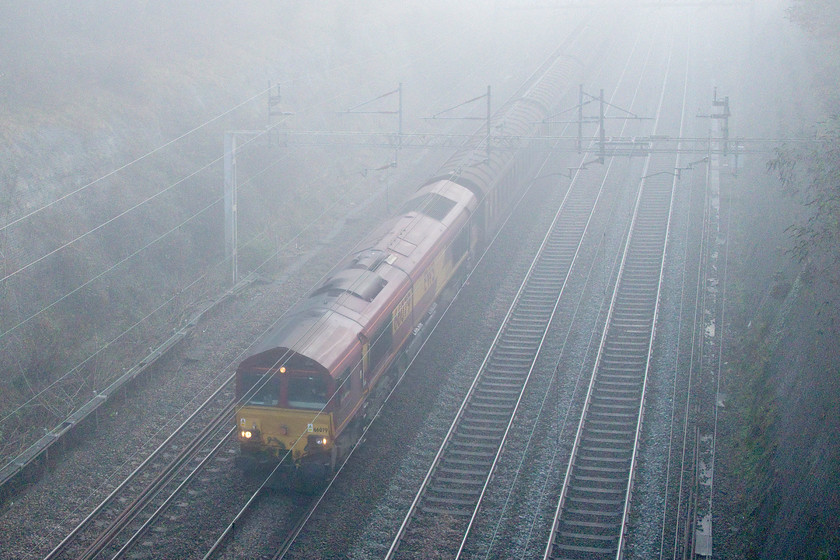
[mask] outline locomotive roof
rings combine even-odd
[[[361,353],[360,333],[371,338],[373,332],[387,317],[391,308],[410,288],[409,278],[417,278],[426,265],[426,257],[446,234],[448,226],[474,209],[474,195],[462,186],[446,181],[423,186],[405,205],[399,215],[388,220],[367,237],[363,243],[366,248],[346,258],[334,269],[332,274],[315,288],[306,299],[296,304],[260,342],[252,355],[283,347],[314,360],[331,372],[341,371],[351,365],[348,351],[357,361]]]
[[[255,350],[254,355],[278,348],[288,348],[302,355],[310,358],[329,370],[336,369],[335,356],[344,353],[347,347],[358,342],[359,326],[357,322],[327,305],[322,304],[312,298],[308,298],[285,315],[279,325],[265,336]],[[313,346],[319,350],[316,354],[310,350]]]

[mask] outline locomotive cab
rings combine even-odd
[[[241,364],[236,375],[237,408],[235,415],[240,446],[237,464],[245,470],[272,469],[285,460],[288,465],[312,472],[330,469],[334,460],[334,430],[331,407],[331,397],[335,390],[334,383],[327,370],[312,360],[285,348],[276,348],[251,357]]]

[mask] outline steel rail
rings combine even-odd
[[[687,313],[684,302],[685,294],[685,280],[689,264],[688,257],[688,248],[683,256],[686,262],[682,272],[683,286],[680,298],[680,309],[678,323],[679,334],[676,343],[677,353],[674,363],[674,377],[672,393],[672,405],[669,435],[669,445],[665,487],[663,494],[664,503],[660,539],[660,559],[664,558],[666,529],[668,525],[669,493],[672,465],[674,470],[678,469],[679,475],[675,483],[676,498],[675,511],[671,514],[674,518],[672,556],[676,560],[678,548],[686,543],[679,538],[683,515],[684,494],[689,438],[689,428],[691,424],[691,413],[692,395],[695,391],[696,370],[702,369],[702,363],[694,365],[698,352],[698,338],[702,339],[703,326],[703,314],[705,295],[703,289],[706,281],[708,232],[709,222],[709,172],[707,168],[704,184],[704,197],[698,248],[699,256],[696,262],[693,311],[691,319],[691,329],[690,346],[688,350],[689,360],[685,385],[685,403],[681,418],[683,427],[679,435],[674,434],[677,415],[676,404],[682,335],[684,317]],[[681,439],[679,459],[675,450],[674,442]],[[689,225],[687,222],[685,235],[688,237]],[[688,511],[684,517],[689,517]]]
[[[674,194],[679,176],[675,176],[671,182],[671,190],[669,198],[669,205],[665,227],[665,235],[662,245],[663,254],[660,263],[654,309],[651,324],[651,331],[647,353],[648,359],[646,366],[640,401],[640,410],[636,426],[631,464],[629,470],[629,476],[618,544],[618,558],[622,558],[626,537],[626,530],[629,519],[633,480],[637,462],[644,410],[644,405],[648,382],[650,365],[650,357],[653,351],[657,321],[659,314],[662,287],[665,270],[665,250],[668,246],[674,209]],[[686,54],[685,71],[683,85],[683,95],[681,103],[680,130],[680,135],[682,135],[685,119],[685,111],[687,100],[690,48]],[[660,103],[660,111],[663,102],[666,87],[664,83],[662,90],[663,94]],[[679,169],[679,155],[675,166]],[[670,54],[669,56],[669,72],[670,70]]]
[[[357,447],[355,445],[351,451],[339,467],[318,498],[314,500],[312,504],[307,511],[287,535],[283,544],[273,557],[282,558],[292,547],[298,535],[306,525],[322,500]],[[264,485],[258,489],[241,509],[234,519],[223,531],[203,557],[207,560],[220,553],[225,543],[230,536],[236,523],[252,508],[257,496]],[[559,47],[557,51],[540,66],[519,89],[512,99],[526,91],[533,86],[532,82],[536,81],[551,65],[555,59],[560,57],[559,51],[570,43],[585,26],[585,22],[578,25],[567,40]],[[405,374],[404,371],[386,398],[385,402],[389,399]],[[431,327],[433,331],[442,317],[448,310],[452,302],[447,307]],[[475,139],[475,134],[462,137],[467,140]],[[373,418],[377,418],[385,404],[384,402]],[[370,423],[364,430],[360,442],[370,427]],[[502,229],[511,216],[504,220]],[[491,240],[492,245],[499,233]],[[519,202],[525,197],[523,192]],[[463,147],[464,142],[458,144]]]
[[[481,389],[482,377],[500,354],[506,359],[504,348],[515,348],[521,352],[521,343],[510,340],[521,336],[521,332],[510,328],[518,320],[536,333],[537,345],[527,351],[529,358],[528,368],[518,388],[515,402],[511,402],[512,410],[507,414],[503,432],[493,454],[493,460],[488,466],[473,506],[456,555],[460,557],[495,469],[534,366],[536,358],[548,332],[547,326],[552,321],[572,267],[580,250],[581,244],[592,218],[597,201],[607,183],[603,179],[594,195],[595,201],[586,198],[594,196],[590,184],[582,185],[576,175],[541,244],[494,340],[457,413],[456,418],[444,439],[386,557],[390,558],[395,554],[411,520],[416,514],[425,493],[434,485],[437,472],[453,442],[460,437],[469,442],[470,436],[459,432],[474,400]],[[559,247],[569,250],[570,245],[574,249],[567,255],[562,268],[551,267],[549,261],[553,252]],[[553,300],[543,298],[539,305],[524,308],[524,318],[521,311],[534,297],[534,293],[548,292]],[[469,486],[470,482],[456,477],[456,473],[450,471],[446,483]],[[426,506],[426,509],[446,513],[455,511]],[[568,218],[568,212],[574,215],[560,226],[561,217]],[[444,502],[454,502],[456,498],[443,498]],[[533,318],[541,312],[546,317]],[[465,493],[462,488],[459,493],[462,498]]]
[[[696,385],[696,390],[688,394],[687,405],[693,402],[694,414],[694,459],[691,471],[691,488],[693,499],[688,501],[686,512],[686,530],[681,544],[684,554],[689,551],[692,556],[709,556],[713,549],[712,514],[714,491],[714,465],[716,445],[718,406],[723,350],[723,335],[725,312],[726,270],[729,245],[727,236],[721,233],[720,205],[716,210],[714,200],[720,201],[721,178],[719,156],[710,156],[705,186],[706,199],[704,207],[703,235],[699,260],[701,267],[698,277],[698,294],[696,312],[695,332],[700,333],[697,348],[699,355],[697,374],[701,379]],[[723,273],[722,294],[715,289],[710,288],[710,278],[717,278],[722,267]],[[706,331],[707,322],[711,316],[712,325],[718,325],[711,334]],[[713,135],[717,136],[720,124],[713,125]],[[725,254],[723,266],[719,262],[721,253]],[[727,219],[731,219],[731,209],[727,210]],[[680,519],[677,515],[676,526],[678,531]],[[675,540],[674,557],[677,553]],[[688,413],[685,421],[688,426]]]
[[[163,455],[166,451],[198,415],[214,404],[219,395],[225,390],[233,378],[231,377],[217,389],[171,434],[137,467],[46,556],[43,560],[54,560],[59,558],[97,518],[104,514],[120,494],[124,492],[132,482],[138,479],[147,467]],[[201,446],[214,429],[230,420],[233,404],[229,402],[214,418],[212,422],[204,426],[201,430],[157,476],[145,486],[126,508],[122,510],[94,540],[94,543],[104,543],[103,548],[116,534],[115,527],[124,523],[126,517],[132,515],[131,511],[137,509],[138,504],[146,502],[149,498],[164,482],[167,477],[171,477],[177,466],[186,462]],[[90,545],[82,557],[87,557],[95,545]],[[110,538],[106,538],[109,533],[113,533]]]
[[[594,206],[597,206],[603,191],[607,184],[608,177],[612,171],[612,167],[615,162],[615,158],[610,157],[607,163],[607,167],[601,182],[597,199],[595,201]],[[640,88],[644,80],[643,76],[640,72],[634,93],[630,102],[631,106],[634,105],[638,96]],[[638,44],[638,37],[637,42],[633,48],[622,72],[620,80],[623,80],[630,66],[632,54],[635,51]],[[651,54],[651,50],[649,50],[645,59],[644,67],[646,67],[649,62]],[[628,122],[625,122],[622,126],[621,133],[623,134]],[[522,463],[520,463],[517,473],[517,478],[519,475],[519,471],[522,467]],[[588,150],[582,150],[581,153],[592,152],[591,148]],[[583,234],[585,235],[589,225],[588,223]],[[593,138],[590,143],[590,145],[597,141]],[[622,257],[619,253],[617,256]],[[511,487],[510,492],[514,489]],[[496,537],[494,533],[494,541]],[[466,541],[466,535],[464,539]]]
[[[207,462],[217,455],[223,444],[235,434],[238,428],[234,425],[225,433],[218,440],[210,451],[201,459],[200,463],[190,471],[188,475],[181,480],[177,486],[142,524],[125,542],[113,557],[114,560],[123,557],[137,541],[159,517],[184,488],[188,484],[189,484],[207,463]],[[141,506],[144,507],[150,503],[151,497]],[[132,519],[127,519],[123,525],[127,525]],[[216,433],[214,429],[212,433]]]
[[[386,556],[392,558],[403,540],[408,526],[422,511],[470,518],[459,546],[459,554],[492,475],[534,366],[537,354],[545,339],[547,324],[553,316],[563,287],[567,279],[570,265],[562,268],[554,262],[546,262],[559,252],[569,237],[577,237],[571,255],[566,258],[570,262],[577,253],[582,236],[562,235],[569,232],[568,223],[564,222],[565,229],[557,227],[562,211],[568,208],[568,193],[527,273],[458,411],[420,487]],[[587,212],[584,221],[588,222],[592,212]]]
[[[683,496],[684,475],[687,451],[691,396],[694,386],[695,358],[698,332],[702,332],[702,306],[700,294],[705,281],[704,277],[708,219],[708,179],[709,175],[708,170],[704,182],[704,193],[703,213],[700,223],[702,227],[698,250],[700,256],[697,260],[696,264],[691,322],[691,332],[689,354],[689,361],[685,383],[685,405],[681,418],[683,427],[680,434],[676,426],[681,346],[683,342],[683,325],[687,323],[688,309],[685,302],[685,297],[692,297],[686,287],[686,282],[690,264],[687,246],[682,257],[685,263],[682,269],[679,314],[677,322],[677,339],[674,346],[677,350],[673,367],[673,382],[671,396],[672,401],[669,428],[668,457],[665,476],[665,487],[663,491],[663,510],[660,535],[659,559],[664,558],[672,479],[672,470],[679,468],[679,476],[674,484],[677,498],[676,511],[671,514],[674,518],[674,542],[672,547],[673,557],[676,560]],[[684,236],[688,240],[691,224],[691,218],[686,220]],[[693,188],[689,193],[688,208],[692,208]],[[678,460],[675,445],[678,441],[681,447]]]
[[[545,553],[545,558],[621,558],[640,435],[664,260],[664,251],[672,211],[676,174],[672,172],[659,172],[649,175],[652,160],[649,156],[645,162],[642,184],[636,199],[635,209],[590,381]],[[671,62],[670,54],[657,110],[656,122],[659,127]],[[661,178],[666,173],[674,176],[669,187]]]
[[[583,225],[572,220],[564,221],[563,226],[571,239],[576,239],[574,255],[570,259],[559,290],[551,308],[547,321],[539,327],[540,340],[515,405],[508,422],[473,509],[468,523],[464,531],[455,557],[460,558],[497,464],[521,400],[525,388],[532,372],[537,355],[548,332],[548,326],[552,321],[567,281],[569,272],[576,259],[584,236],[587,230],[598,201],[606,183],[605,177],[597,189],[588,189],[597,191],[594,201],[586,201],[582,206],[586,208],[586,218]],[[560,216],[568,207],[569,192],[555,216],[554,220],[532,265],[497,335],[462,405],[421,486],[393,542],[386,558],[392,558],[405,534],[407,525],[420,506],[421,497],[433,483],[432,476],[443,460],[443,453],[449,442],[457,437],[456,426],[466,413],[468,403],[476,389],[481,372],[485,369],[496,347],[500,345],[499,339],[514,312],[514,309],[522,298],[522,291],[530,280],[532,272],[537,262],[547,253],[546,246],[557,229]],[[575,174],[569,193],[578,186]],[[613,162],[612,158],[605,173],[609,173]],[[532,317],[536,311],[532,308],[527,313]],[[446,482],[457,483],[457,479],[452,478]],[[555,273],[554,277],[560,276]]]
[[[229,420],[230,410],[221,421],[210,425],[174,460],[146,488],[141,495],[128,505],[78,558],[78,560],[91,560],[97,557],[104,549],[112,544],[123,530],[141,514],[142,510],[146,508],[175,477],[187,463],[195,457],[211,437],[217,433],[217,429]],[[113,558],[121,558],[127,550],[159,515],[163,507],[171,501],[195,475],[198,470],[211,458],[219,448],[237,429],[234,425],[215,445],[212,452],[206,455],[197,467],[191,470],[172,493],[164,499],[163,506],[159,506],[142,524],[141,528],[133,533],[120,548]]]
[[[459,547],[456,558],[460,558],[493,474],[494,473],[514,420],[517,415],[524,391],[527,386],[536,363],[536,358],[540,353],[549,331],[548,326],[553,322],[557,312],[561,298],[564,293],[570,274],[579,255],[583,241],[590,225],[602,193],[606,184],[606,178],[603,179],[594,202],[589,206],[590,210],[587,216],[577,244],[572,255],[555,300],[536,349],[535,354],[516,404],[506,428],[492,465],[486,478],[480,495],[475,506]],[[571,198],[570,194],[578,182],[574,179],[568,193],[560,207],[538,252],[535,261],[542,258],[550,241],[550,236],[558,227],[561,215],[568,206],[567,201]],[[532,265],[524,284],[532,280],[531,274],[534,268],[533,262]],[[571,229],[568,223],[564,222],[564,233]],[[516,306],[519,300],[519,293],[513,304]],[[605,175],[609,174],[610,164]]]
[[[285,557],[294,544],[299,534],[307,524],[349,460],[358,448],[358,443],[351,450],[327,485],[302,515],[300,519],[287,534],[282,545],[271,558],[278,560]],[[253,506],[258,494],[263,489],[263,484],[252,496],[205,554],[202,560],[209,560],[222,552],[222,546],[229,537],[235,526]],[[397,381],[369,424],[365,428],[359,441],[364,440],[367,433],[373,423],[380,414],[401,382],[407,371],[416,358],[416,355],[408,365]],[[435,331],[440,321],[448,312],[457,297],[457,293],[455,298],[451,301],[431,326],[431,332]],[[493,246],[500,234],[498,231],[489,245]],[[523,193],[516,205],[521,203],[526,193]],[[428,338],[421,344],[421,349],[426,345]],[[473,272],[470,273],[464,283],[468,282]],[[509,223],[510,215],[505,220],[504,224]],[[482,254],[478,262],[483,260],[485,254]],[[489,246],[484,253],[489,252]],[[457,290],[460,293],[462,287]],[[504,229],[504,225],[500,229]]]

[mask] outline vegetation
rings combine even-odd
[[[791,225],[789,229],[795,241],[792,253],[802,264],[810,264],[817,273],[833,276],[840,281],[834,272],[840,269],[840,209],[840,115],[833,115],[827,120],[814,144],[806,147],[789,147],[779,150],[776,157],[769,162],[769,168],[778,174],[779,178],[790,194],[810,209],[804,222]]]
[[[0,72],[0,430],[12,437],[0,438],[0,463],[24,449],[142,358],[194,314],[194,304],[225,290],[231,264],[225,263],[222,191],[223,134],[232,130],[262,130],[267,125],[268,80],[282,89],[280,107],[294,117],[271,119],[278,129],[379,129],[366,116],[351,119],[334,111],[380,94],[403,80],[412,87],[405,114],[422,114],[450,88],[484,86],[499,69],[488,64],[480,73],[472,71],[496,43],[483,18],[464,19],[456,14],[474,12],[467,2],[455,3],[456,15],[415,15],[412,7],[426,9],[430,2],[317,3],[144,0],[0,2]],[[270,260],[259,272],[271,275],[292,255],[322,242],[334,229],[332,209],[361,202],[383,187],[386,173],[371,172],[392,160],[380,150],[291,146],[259,141],[238,147],[240,274]],[[449,74],[430,81],[428,69],[440,63],[431,53],[453,51],[453,44],[464,54],[463,60],[446,60]],[[536,39],[503,47],[506,56],[519,61],[539,43]],[[381,125],[391,131],[395,119],[383,115]],[[407,119],[406,130],[425,128]],[[464,48],[463,36],[479,38]]]
[[[193,0],[178,3],[92,0],[70,4],[49,0],[37,3],[0,3],[0,49],[11,54],[0,61],[0,335],[0,420],[7,437],[0,439],[0,464],[21,451],[104,388],[178,328],[193,311],[192,302],[221,291],[228,267],[218,265],[222,251],[221,203],[212,204],[221,194],[220,165],[208,165],[221,155],[223,131],[265,125],[265,99],[261,97],[235,111],[225,112],[267,86],[264,77],[251,75],[264,64],[273,75],[266,53],[289,40],[273,27],[298,13],[297,8],[271,9],[271,2],[259,0],[246,6],[226,0],[208,6]],[[283,178],[294,179],[293,171],[278,169],[261,177],[261,185],[251,185],[244,171],[240,175],[243,196]],[[243,246],[256,234],[243,226]],[[223,115],[191,134],[184,133],[218,115]]]
[[[744,277],[743,293],[767,291],[758,308],[741,301],[747,325],[733,352],[734,374],[728,387],[735,403],[730,421],[731,443],[728,485],[736,503],[732,518],[733,550],[725,551],[729,558],[837,558],[840,547],[840,524],[837,505],[840,492],[840,445],[837,438],[840,395],[840,363],[835,348],[840,332],[840,112],[840,4],[835,0],[792,0],[786,15],[811,38],[808,54],[813,81],[810,88],[823,116],[821,122],[815,124],[813,142],[783,146],[767,166],[779,179],[790,202],[805,211],[785,215],[797,215],[787,229],[790,243],[777,242],[787,247],[793,260],[769,265],[767,271],[791,268],[770,283]],[[745,230],[747,247],[757,233]]]
[[[813,145],[781,148],[768,167],[778,174],[779,178],[790,194],[811,209],[805,222],[792,225],[789,229],[795,240],[793,254],[801,262],[811,264],[817,273],[829,275],[840,280],[836,273],[840,268],[840,180],[840,115],[837,108],[840,103],[840,4],[832,0],[795,0],[788,10],[789,17],[816,40],[813,55],[815,67],[815,89],[819,98],[823,101],[827,117],[819,126]]]

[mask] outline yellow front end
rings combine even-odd
[[[258,463],[277,462],[284,459],[290,449],[292,458],[296,464],[307,457],[329,456],[334,444],[332,414],[320,413],[314,410],[286,409],[258,406],[243,406],[236,412],[236,419],[242,455],[251,455]]]

